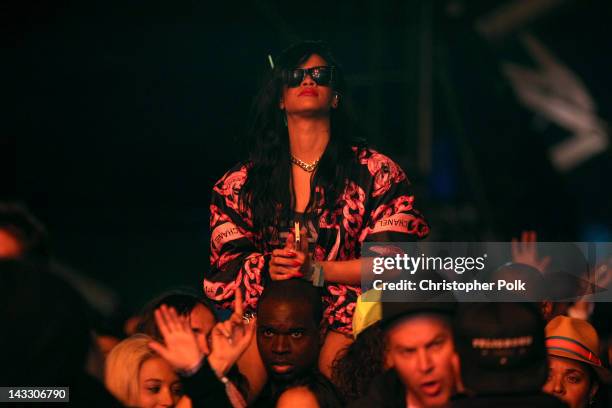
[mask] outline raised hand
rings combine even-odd
[[[208,357],[209,364],[219,377],[224,376],[227,372],[244,352],[252,340],[255,332],[256,322],[254,318],[247,321],[243,318],[244,312],[242,294],[241,290],[236,290],[234,305],[234,312],[228,320],[216,324],[212,331],[212,342],[211,353]]]
[[[550,263],[551,259],[549,256],[542,258],[538,258],[537,247],[537,236],[535,231],[523,231],[522,233],[520,242],[515,238],[512,239],[512,243],[511,245],[513,262],[529,265],[537,269],[543,274]]]
[[[188,316],[179,316],[174,308],[163,305],[155,311],[155,320],[164,340],[164,344],[154,341],[149,344],[149,347],[156,352],[170,364],[175,371],[189,372],[199,365],[204,355],[198,346],[196,338],[190,326]]]

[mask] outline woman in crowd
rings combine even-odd
[[[356,299],[360,293],[361,267],[360,250],[363,241],[409,241],[426,237],[429,227],[414,206],[414,199],[406,176],[400,167],[390,159],[356,141],[357,130],[348,119],[345,83],[342,70],[326,46],[319,42],[302,42],[287,49],[276,61],[255,102],[249,140],[250,154],[248,160],[235,166],[214,185],[211,206],[211,270],[204,276],[205,295],[227,307],[238,289],[244,291],[246,306],[252,313],[265,284],[270,280],[302,278],[324,287],[325,312],[324,341],[320,356],[320,367],[323,374],[330,377],[332,363],[338,351],[351,342],[351,321]],[[294,222],[303,227],[299,247],[294,244]],[[258,353],[248,353],[255,359]]]
[[[383,372],[386,368],[384,362],[384,335],[379,323],[382,316],[382,306],[380,300],[380,292],[369,290],[358,297],[353,318],[353,330],[354,342],[340,352],[333,365],[332,379],[345,403],[348,404],[365,396],[374,378]]]
[[[325,377],[318,373],[314,373],[299,380],[281,394],[276,404],[276,408],[292,408],[296,407],[305,408],[339,408],[343,406],[339,398],[336,390],[333,384]]]
[[[570,408],[584,408],[592,406],[595,402],[597,393],[601,382],[608,382],[610,378],[610,372],[602,366],[602,362],[598,356],[599,344],[599,339],[596,331],[589,323],[583,320],[562,316],[558,316],[549,322],[546,327],[546,345],[549,357],[549,377],[544,387],[544,391],[559,398],[568,404]]]
[[[149,336],[138,334],[124,340],[114,347],[107,357],[105,373],[105,384],[108,390],[121,402],[126,406],[143,408],[164,407],[174,407],[182,396],[182,386],[179,378],[168,362],[162,358],[155,352],[149,348],[149,344],[152,340]]]
[[[344,400],[347,404],[364,396],[367,392],[372,380],[384,371],[384,338],[379,323],[376,323],[364,329],[346,349],[341,351],[333,366],[332,379]]]

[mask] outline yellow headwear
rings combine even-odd
[[[364,330],[381,319],[382,315],[382,303],[380,302],[382,291],[372,289],[359,296],[357,300],[353,318],[353,335],[355,338]]]

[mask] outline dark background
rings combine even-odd
[[[594,114],[602,121],[607,141],[612,114],[610,34],[606,27],[611,15],[608,1],[532,1],[536,10],[500,34],[481,29],[495,15],[510,16],[518,1],[414,1],[280,2],[124,1],[10,0],[2,6],[5,48],[4,76],[5,130],[0,137],[2,153],[2,198],[23,201],[49,228],[56,258],[117,291],[128,310],[136,308],[153,295],[171,286],[186,285],[198,288],[208,265],[208,204],[212,183],[244,155],[243,135],[249,108],[270,53],[274,56],[297,39],[326,39],[345,68],[360,122],[368,132],[370,143],[402,164],[416,188],[418,204],[432,225],[431,240],[509,240],[525,228],[537,229],[541,240],[611,240],[610,148],[597,152],[569,170],[558,170],[549,158],[550,147],[572,136],[565,128],[522,105],[501,67],[509,61],[539,69],[520,40],[525,33],[538,37],[581,81],[595,103]]]

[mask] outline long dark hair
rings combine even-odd
[[[325,376],[318,372],[311,372],[297,379],[284,391],[294,388],[305,387],[313,394],[320,408],[339,408],[343,406],[342,402],[339,396],[336,388],[332,382],[328,380]]]
[[[332,379],[345,403],[349,403],[366,395],[373,379],[384,371],[384,337],[383,332],[380,326],[380,322],[377,322],[362,331],[352,343],[341,351],[332,366]]]
[[[299,66],[313,54],[321,56],[328,64],[336,67],[332,88],[341,96],[338,108],[330,110],[330,140],[311,182],[311,196],[306,211],[311,211],[319,201],[319,197],[315,197],[315,185],[323,189],[325,208],[332,210],[345,186],[349,173],[350,165],[355,156],[351,150],[351,146],[363,146],[363,139],[357,135],[358,130],[351,119],[346,86],[342,69],[324,42],[306,41],[294,45],[285,50],[274,62],[274,66],[265,79],[262,87],[253,104],[248,135],[248,147],[250,145],[248,177],[241,191],[241,202],[252,209],[254,230],[265,243],[277,235],[280,221],[290,219],[294,205],[294,195],[291,186],[291,167],[288,131],[284,119],[284,112],[278,107],[284,86],[283,77],[284,73]]]

